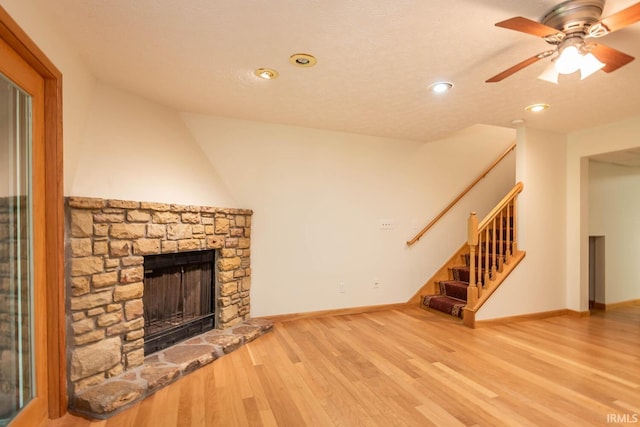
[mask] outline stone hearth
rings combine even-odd
[[[229,330],[249,320],[251,272],[250,263],[251,229],[251,210],[73,197],[69,197],[65,202],[66,228],[67,325],[67,351],[69,363],[69,390],[72,403],[77,396],[113,379],[140,369],[145,370],[143,301],[144,255],[215,249],[216,313],[215,330]]]
[[[136,403],[187,374],[202,367],[250,342],[272,329],[272,322],[262,319],[249,319],[238,326],[225,330],[213,330],[153,354],[145,358],[144,364],[110,379],[96,386],[89,388],[74,396],[71,402],[71,410],[81,415],[102,419],[107,418]]]

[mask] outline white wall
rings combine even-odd
[[[0,0],[3,7],[63,74],[64,195],[85,196],[220,206],[224,207],[237,205],[190,135],[176,112],[97,82],[82,62],[81,58],[55,27],[47,20],[47,16],[26,0]]]
[[[589,165],[589,236],[604,236],[605,249],[604,282],[605,298],[597,301],[608,304],[640,299],[640,268],[637,251],[640,246],[640,180],[640,168],[634,168],[601,163],[591,161]]]
[[[518,130],[517,163],[516,180],[524,182],[524,188],[518,199],[518,247],[526,252],[526,257],[475,315],[477,320],[483,320],[562,309],[566,307],[565,265],[565,189],[564,185],[566,136],[554,133],[522,128]]]
[[[84,129],[82,149],[75,156],[79,159],[75,178],[70,186],[70,194],[76,196],[111,198],[130,200],[226,207],[249,207],[238,206],[176,112],[120,90],[98,83],[93,92]]]
[[[435,270],[465,241],[466,216],[473,209],[483,216],[514,184],[514,154],[491,174],[469,198],[412,248],[407,248],[405,242],[443,208],[483,169],[513,142],[514,130],[483,126],[477,126],[441,141],[428,144],[190,114],[183,114],[186,123],[238,202],[254,209],[252,237],[252,315],[257,316],[403,302],[409,299]],[[379,222],[388,219],[394,223],[393,230],[380,230]],[[374,278],[380,281],[380,289],[373,289]],[[338,292],[339,283],[345,283],[345,293]]]
[[[95,80],[82,62],[76,51],[71,49],[69,45],[56,29],[52,27],[45,14],[30,2],[23,0],[0,0],[0,4],[63,74],[63,121],[64,143],[64,194],[70,194],[71,183],[74,181],[79,154],[83,143],[82,136],[86,119],[86,115],[93,91]]]
[[[477,125],[441,141],[429,144],[186,114],[181,117],[175,112],[96,81],[55,28],[51,28],[45,16],[23,0],[0,0],[2,5],[63,73],[65,195],[102,197],[193,204],[210,204],[254,209],[252,261],[253,275],[252,300],[253,316],[405,302],[464,241],[466,218],[471,209],[483,216],[515,183],[513,154],[418,244],[408,250],[404,242],[443,208],[460,191],[514,140],[514,130]],[[392,230],[380,230],[380,220],[391,220],[396,224]],[[345,283],[346,293],[336,291],[340,282]],[[381,285],[376,291],[371,287],[375,278]]]
[[[580,311],[588,310],[588,251],[589,217],[588,209],[589,203],[588,191],[589,183],[588,174],[589,168],[588,156],[609,152],[639,147],[640,121],[640,116],[634,118],[603,126],[581,130],[568,135],[567,154],[567,217],[569,226],[567,228],[567,307],[573,310]]]

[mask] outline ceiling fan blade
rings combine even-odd
[[[488,83],[498,82],[506,78],[530,65],[536,62],[553,54],[554,50],[550,50],[538,54],[531,57],[511,67],[492,77],[485,82]]]
[[[599,21],[609,32],[613,32],[640,21],[640,2]]]
[[[606,65],[601,69],[608,73],[616,70],[634,60],[635,58],[631,56],[612,48],[599,43],[594,43],[590,50],[591,53],[599,60]]]
[[[537,36],[544,37],[554,35],[560,33],[557,29],[523,17],[515,17],[496,23],[495,26],[496,26],[513,30]]]

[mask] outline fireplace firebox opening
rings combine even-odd
[[[144,256],[144,291],[143,295],[145,340],[144,349],[145,355],[151,354],[181,341],[215,328],[215,250],[173,253]]]

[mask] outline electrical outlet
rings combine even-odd
[[[380,229],[383,230],[390,230],[395,228],[395,224],[394,220],[388,219],[381,219],[379,223]]]
[[[338,285],[338,292],[341,293],[345,293],[345,284],[344,282],[340,282]]]

